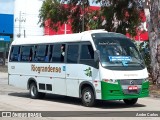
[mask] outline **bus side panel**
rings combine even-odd
[[[9,84],[20,88],[27,89],[28,80],[31,78],[33,78],[37,84],[38,90],[38,91],[42,92],[59,94],[62,95],[66,95],[66,88],[65,71],[62,69],[65,68],[65,64],[61,64],[41,63],[31,63],[25,62],[27,63],[19,62],[17,63],[13,62],[9,62],[8,66],[9,80]]]
[[[51,93],[63,95],[66,95],[66,87],[65,72],[64,67],[65,69],[65,64],[57,63],[32,63],[30,67],[30,69],[28,69],[28,73],[30,73],[32,75],[36,76],[36,80],[38,85],[38,88],[40,92]],[[30,71],[31,68],[31,73]]]
[[[8,78],[9,82],[8,81],[9,85],[10,85],[20,88],[27,89],[27,86],[28,76],[22,76],[22,73],[19,72],[21,71],[23,67],[18,63],[13,62],[9,62],[8,65],[8,74],[9,74]]]
[[[96,94],[96,98],[99,99],[101,98],[101,86],[99,76],[99,70],[87,65],[81,64],[67,64],[66,67],[66,80],[67,90],[67,94],[68,96],[79,97],[79,92],[80,92],[79,90],[81,83],[85,82],[85,83],[89,82],[93,86],[93,90],[94,89]]]
[[[38,76],[35,78],[37,83],[39,93],[40,92],[41,92],[53,94],[66,95],[66,84],[64,76],[63,78],[61,77],[62,78],[58,77],[53,77],[55,75],[49,75],[52,76],[52,77],[47,76],[43,77],[44,76]]]
[[[50,77],[46,77],[38,76],[34,78],[36,80],[37,86],[39,92],[49,93],[53,93],[53,86],[54,82],[52,78],[51,80]],[[47,87],[50,86],[50,88]],[[48,90],[47,91],[47,89],[48,89]]]
[[[66,95],[66,79],[64,78],[54,78],[54,83],[53,87],[54,91],[55,94]]]
[[[79,97],[79,79],[80,79],[78,75],[79,75],[80,69],[80,68],[79,64],[66,64],[66,80],[67,92],[67,96]]]
[[[26,89],[27,89],[28,76],[23,76],[12,74],[10,74],[8,80],[9,78],[9,85],[11,85],[19,88]]]
[[[82,80],[81,82],[86,81],[90,81],[88,82],[92,83],[93,86],[92,86],[95,93],[96,100],[97,99],[101,99],[101,81],[99,73],[99,69],[97,69],[88,65],[85,65],[81,64],[80,71],[82,72],[79,72],[79,78],[83,79]]]

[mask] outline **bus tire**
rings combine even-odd
[[[125,104],[129,105],[133,105],[136,104],[136,103],[138,99],[139,98],[136,98],[132,99],[125,99],[123,100]]]
[[[30,95],[32,99],[41,99],[45,97],[45,93],[38,92],[38,91],[37,87],[35,83],[31,83],[30,88]]]
[[[85,87],[82,91],[82,99],[81,97],[83,105],[87,107],[90,107],[94,105],[95,103],[95,96],[92,89],[89,87]]]

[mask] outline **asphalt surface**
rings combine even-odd
[[[119,117],[124,114],[129,116],[130,114],[131,113],[126,111],[138,111],[138,114],[147,111],[150,113],[149,111],[153,112],[155,111],[160,111],[160,103],[160,99],[151,98],[151,97],[139,99],[137,104],[131,107],[124,104],[123,101],[98,101],[96,105],[93,107],[86,107],[82,106],[81,101],[80,99],[75,98],[56,95],[47,94],[45,98],[42,100],[36,99],[31,99],[29,95],[27,90],[20,89],[13,86],[9,86],[8,83],[7,73],[4,73],[0,72],[0,112],[9,111],[28,112],[33,111],[51,111],[49,112],[48,112],[49,116],[48,117],[36,118],[17,117],[15,116],[11,118],[5,117],[0,117],[0,120],[9,120],[13,119],[17,120],[21,119],[23,120],[28,119],[39,120],[43,119],[48,120],[52,119],[55,120],[63,119],[68,120],[76,119],[81,120],[81,119],[86,120],[90,119],[95,120],[100,119],[104,120],[109,119],[113,120],[122,119],[122,120],[127,119],[131,120],[134,119],[142,120],[143,119],[149,119],[158,120],[160,117],[160,112],[158,114],[159,117],[150,117],[146,116],[140,117],[132,117],[134,116],[128,117]],[[123,111],[120,114],[119,111]],[[104,117],[100,117],[102,116],[106,116]],[[111,116],[110,117],[106,117],[107,116]],[[61,112],[56,112],[59,111]]]

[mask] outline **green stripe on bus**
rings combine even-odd
[[[137,98],[148,97],[149,93],[149,88],[148,90],[149,86],[149,82],[146,82],[142,84],[142,88],[139,94],[129,94],[131,95],[126,94],[126,95],[124,94],[120,84],[118,84],[120,83],[116,84],[107,83],[103,81],[101,83],[101,88],[102,100],[117,100],[126,99]]]

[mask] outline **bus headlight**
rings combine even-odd
[[[118,84],[118,81],[115,79],[102,79],[102,81],[107,82],[107,83]]]

